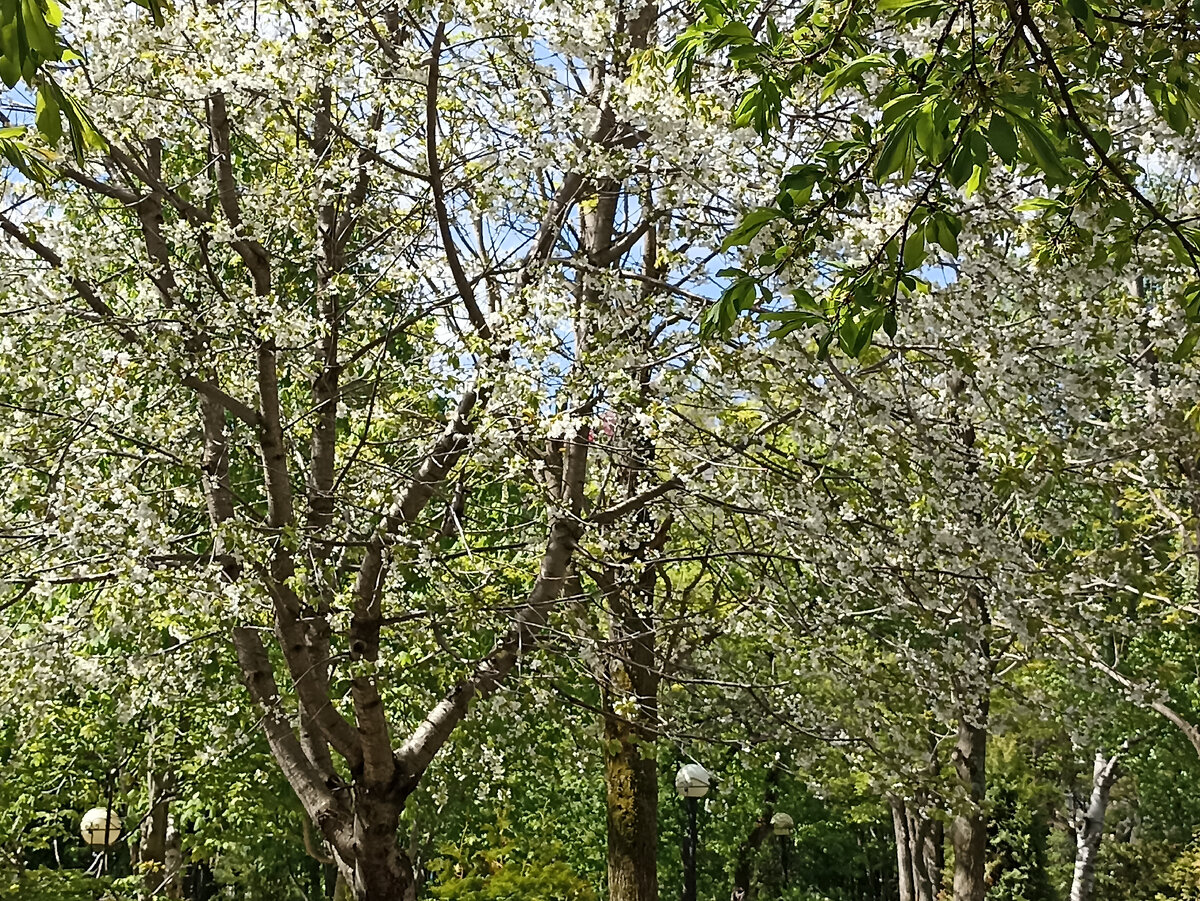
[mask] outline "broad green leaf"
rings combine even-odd
[[[971,176],[968,180],[964,188],[965,197],[971,198],[979,189],[983,181],[984,169],[979,165],[975,165]]]
[[[873,173],[876,180],[882,182],[893,173],[899,171],[904,167],[906,160],[912,153],[913,132],[915,123],[913,117],[909,117],[896,124],[882,145]]]
[[[1017,127],[1025,139],[1026,145],[1038,168],[1051,181],[1065,181],[1069,176],[1059,161],[1059,153],[1042,125],[1022,116],[1016,116]]]
[[[733,247],[740,246],[750,243],[767,224],[781,216],[780,210],[770,208],[760,208],[745,215],[739,223],[727,236],[720,247],[722,251],[728,250]]]
[[[994,111],[990,118],[987,135],[988,142],[1001,160],[1010,165],[1016,160],[1019,148],[1017,136],[1011,124],[1005,116],[999,111]]]
[[[52,145],[61,140],[63,133],[59,107],[51,87],[48,83],[42,85],[38,92],[35,113],[35,123],[38,129]]]

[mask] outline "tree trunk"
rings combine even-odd
[[[606,753],[605,758],[608,885],[610,901],[658,901],[657,832],[658,785],[657,764],[653,751],[654,730],[657,726],[659,677],[655,668],[654,631],[649,621],[637,611],[631,593],[643,603],[653,603],[654,573],[651,569],[632,593],[615,586],[606,593],[613,608],[610,620],[610,638],[616,650],[609,663],[604,693]]]
[[[889,799],[892,812],[898,871],[899,901],[916,901],[915,890],[914,869],[912,855],[914,844],[910,838],[908,817],[905,803],[900,798],[893,796]]]
[[[172,828],[169,811],[169,791],[171,779],[152,765],[148,776],[147,793],[148,811],[140,826],[137,853],[137,863],[142,875],[142,893],[145,898],[182,899],[182,862],[178,833]]]
[[[914,890],[916,901],[935,901],[941,886],[941,876],[944,863],[944,832],[942,822],[932,817],[921,815],[918,810],[910,806],[908,813],[909,819],[909,834],[913,844],[912,853]]]
[[[764,804],[761,815],[745,839],[739,846],[735,863],[733,888],[731,894],[732,901],[749,901],[755,896],[755,859],[758,851],[762,844],[772,832],[771,819],[775,811],[778,793],[779,769],[777,765],[772,767],[767,776],[764,794]]]
[[[608,749],[605,762],[608,844],[607,856],[609,901],[657,901],[657,766],[654,757],[643,757],[641,743],[628,723],[609,714],[604,725]]]
[[[958,719],[957,740],[952,759],[961,790],[958,812],[951,825],[951,838],[954,850],[953,901],[984,901],[986,893],[987,820],[984,810],[986,791],[986,761],[991,687],[994,674],[989,635],[991,620],[985,596],[973,589],[967,591],[962,612],[962,626],[969,653],[964,663],[963,681],[958,686]],[[974,430],[967,428],[965,442],[974,443]]]
[[[345,885],[347,896],[355,901],[416,901],[416,882],[413,867],[397,840],[400,813],[404,805],[402,796],[397,792],[363,789],[356,800],[351,841],[331,841],[341,880]]]
[[[1078,809],[1075,815],[1076,855],[1069,901],[1089,901],[1095,881],[1096,859],[1103,834],[1103,827],[1112,787],[1119,776],[1118,760],[1121,755],[1120,751],[1107,759],[1099,749],[1095,756],[1091,795],[1086,809]]]
[[[986,790],[987,701],[985,696],[971,713],[960,715],[954,761],[959,779],[966,792],[963,810],[952,821],[952,840],[955,854],[953,884],[953,901],[984,901],[986,893],[985,877],[987,826],[983,808]]]
[[[898,867],[900,901],[935,901],[939,890],[943,857],[942,845],[943,831],[940,821],[922,813],[918,803],[891,796],[889,800],[891,805]]]
[[[656,567],[648,566],[631,584],[622,568],[611,568],[601,581],[609,608],[609,641],[611,649],[602,678],[606,749],[607,865],[609,901],[658,901],[657,848],[658,777],[653,745],[658,725],[658,695],[660,679],[656,659],[654,614]],[[612,251],[621,181],[604,177],[589,185],[593,203],[581,210],[581,238],[590,258],[600,259]],[[647,470],[653,447],[637,429],[630,437],[630,453],[625,475],[629,497],[641,490],[637,479]],[[645,47],[654,5],[645,3],[628,32],[633,47]],[[598,304],[599,280],[585,280],[584,305],[592,308]],[[625,548],[629,555],[623,564],[644,561],[653,542]],[[614,59],[614,69],[620,71],[625,65],[619,57]],[[601,117],[613,115],[606,105]]]

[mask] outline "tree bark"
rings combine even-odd
[[[939,891],[943,858],[943,830],[940,821],[923,813],[917,803],[892,796],[888,799],[891,806],[896,847],[900,901],[934,901]]]
[[[403,797],[393,789],[381,791],[361,788],[356,799],[351,840],[334,845],[334,856],[350,897],[358,901],[416,901],[416,882],[413,866],[397,841],[400,814],[404,805]]]
[[[653,747],[657,725],[660,676],[657,669],[653,611],[656,571],[650,566],[633,587],[619,585],[619,573],[604,579],[610,611],[609,636],[611,649],[602,685],[606,747],[605,759],[608,885],[610,901],[658,901],[657,853],[658,772]]]
[[[146,898],[182,899],[182,862],[178,833],[172,828],[169,811],[169,799],[170,777],[152,766],[148,778],[148,812],[141,824],[137,852],[137,862],[142,874],[142,892]]]
[[[889,798],[892,815],[895,840],[898,873],[899,901],[916,901],[913,859],[914,844],[911,839],[909,829],[910,825],[905,803],[900,798],[893,796]]]
[[[657,868],[657,765],[653,756],[643,757],[641,742],[630,724],[613,715],[605,715],[605,732],[608,748],[605,761],[608,842],[607,851],[609,901],[657,901],[658,891]]]
[[[1076,855],[1069,901],[1089,901],[1095,882],[1096,859],[1102,839],[1104,822],[1112,788],[1119,776],[1118,761],[1121,755],[1120,751],[1107,759],[1099,749],[1095,757],[1091,792],[1087,808],[1076,810],[1075,817]]]
[[[913,881],[916,901],[935,901],[941,886],[941,876],[944,863],[944,830],[941,820],[922,814],[910,805],[908,812],[910,842],[914,842],[910,854],[913,864]]]
[[[955,854],[953,884],[953,901],[984,901],[986,893],[985,871],[987,835],[987,823],[983,808],[986,790],[986,761],[988,700],[985,696],[970,714],[961,714],[959,719],[958,738],[954,756],[955,766],[960,782],[966,790],[965,806],[954,818],[952,826],[952,840]]]

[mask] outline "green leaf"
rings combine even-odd
[[[1192,329],[1187,332],[1179,346],[1172,355],[1172,359],[1176,362],[1181,362],[1192,354],[1200,338],[1200,329]]]
[[[860,330],[859,325],[851,316],[847,315],[844,318],[838,330],[839,346],[848,354],[853,353],[851,349],[857,342]]]
[[[1065,4],[1068,11],[1072,16],[1084,22],[1090,22],[1094,17],[1093,10],[1086,0],[1066,0]]]
[[[889,308],[884,315],[882,325],[885,332],[892,340],[896,337],[898,330],[898,323],[894,311]]]
[[[916,228],[905,240],[902,256],[902,263],[905,270],[911,270],[919,268],[925,262],[925,237],[924,228]]]
[[[957,257],[959,253],[957,237],[959,230],[955,228],[946,215],[940,214],[935,219],[931,220],[935,226],[937,243],[953,257]]]
[[[5,54],[0,57],[0,80],[9,88],[15,87],[21,78],[21,72],[19,67]]]
[[[1025,140],[1026,145],[1037,166],[1048,180],[1058,182],[1066,181],[1069,176],[1059,161],[1059,152],[1055,147],[1050,137],[1042,125],[1019,115],[1016,119],[1017,126]]]
[[[745,215],[739,223],[726,237],[721,246],[721,251],[725,251],[737,246],[742,246],[750,243],[765,226],[774,219],[780,218],[781,214],[779,210],[771,208],[760,208]]]
[[[825,77],[819,101],[824,102],[839,90],[845,87],[856,84],[862,85],[862,77],[864,73],[872,69],[886,66],[890,64],[890,59],[882,54],[874,54],[858,58],[843,66],[831,72]]]
[[[992,113],[988,126],[987,139],[992,148],[996,153],[1006,164],[1010,165],[1016,160],[1018,151],[1018,141],[1017,136],[1010,122],[998,111]]]
[[[1189,266],[1193,263],[1191,257],[1179,236],[1171,232],[1167,237],[1168,245],[1172,251],[1176,259],[1181,265]]]
[[[59,106],[55,97],[52,86],[48,83],[44,83],[38,90],[35,114],[35,125],[51,145],[57,144],[62,138],[62,125]]]
[[[47,21],[47,17],[34,0],[21,0],[22,20],[29,45],[46,59],[57,60],[62,48],[55,35],[53,26]]]
[[[968,180],[964,188],[965,197],[971,198],[979,189],[983,180],[984,170],[980,165],[974,165],[971,177]]]
[[[912,155],[912,141],[915,124],[913,117],[909,117],[896,124],[884,142],[874,168],[874,178],[881,182],[893,173],[903,168],[908,157]]]
[[[915,135],[917,144],[925,153],[928,158],[935,162],[940,161],[944,144],[944,136],[935,119],[933,108],[928,103],[916,114]]]

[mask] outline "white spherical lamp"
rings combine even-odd
[[[81,821],[81,833],[84,840],[90,847],[97,849],[109,848],[116,844],[120,836],[121,828],[121,820],[115,812],[105,808],[93,808],[85,813]]]
[[[780,836],[788,836],[792,834],[794,827],[794,819],[786,813],[778,812],[771,817],[770,824],[775,835]]]
[[[680,768],[675,779],[675,786],[678,796],[686,798],[699,798],[707,794],[711,783],[711,775],[702,765],[695,763],[689,763]]]

